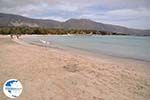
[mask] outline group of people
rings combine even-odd
[[[19,39],[21,35],[17,34],[18,35],[15,35],[17,39]],[[12,34],[10,36],[12,40],[14,38],[14,34]]]

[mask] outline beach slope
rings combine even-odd
[[[0,36],[0,83],[4,83],[6,80],[14,78],[20,80],[23,86],[23,90],[22,94],[18,98],[18,100],[150,100],[150,73],[149,62],[145,63],[137,62],[123,62],[112,61],[105,59],[105,60],[101,58],[97,59],[93,57],[86,56],[52,48],[41,47],[27,44],[22,42],[18,40],[12,40],[7,37]],[[0,100],[9,100],[0,90]]]

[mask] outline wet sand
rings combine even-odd
[[[12,40],[6,36],[0,36],[0,84],[4,83],[8,79],[15,78],[20,80],[23,85],[23,91],[21,95],[16,99],[21,100],[150,100],[150,62],[135,61],[121,60],[117,60],[109,59],[109,60],[101,58],[95,58],[91,56],[68,52],[63,50],[43,47],[27,44],[19,40]],[[3,93],[0,89],[0,100],[10,100]]]

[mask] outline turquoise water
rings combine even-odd
[[[102,36],[98,35],[88,36],[78,36],[72,35],[74,36],[33,36],[24,38],[24,41],[31,43],[35,43],[42,42],[42,40],[46,41],[46,43],[42,43],[44,44],[50,45],[54,44],[59,45],[62,47],[72,48],[93,53],[97,55],[99,55],[103,54],[117,57],[121,57],[135,59],[139,60],[150,61],[150,37],[146,37],[128,36]]]

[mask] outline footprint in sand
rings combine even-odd
[[[69,64],[62,67],[64,68],[64,69],[69,72],[78,72],[79,71],[78,64]]]

